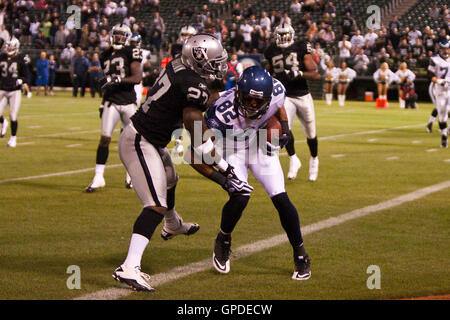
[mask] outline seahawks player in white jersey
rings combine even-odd
[[[130,45],[134,46],[140,49],[141,51],[142,58],[141,65],[142,71],[146,67],[150,65],[151,52],[149,50],[141,48],[142,40],[141,36],[138,34],[133,34],[130,39]],[[136,93],[136,105],[139,107],[142,99],[143,89],[143,85],[142,81],[138,84],[136,84],[134,88]],[[144,72],[143,75],[144,77]]]
[[[428,74],[431,81],[430,94],[437,110],[439,122],[439,126],[441,133],[441,148],[448,148],[448,125],[447,125],[450,100],[450,74],[449,70],[450,66],[450,44],[448,40],[443,40],[440,44],[440,51],[438,55],[431,57],[428,69]]]
[[[216,149],[234,169],[237,177],[242,181],[248,181],[248,168],[257,180],[262,184],[278,212],[282,226],[286,232],[293,249],[294,259],[294,273],[291,279],[298,280],[307,280],[310,276],[310,260],[304,249],[298,214],[296,209],[289,199],[285,189],[283,171],[276,150],[280,150],[289,140],[289,128],[287,115],[284,106],[286,95],[285,89],[281,82],[273,78],[266,70],[259,66],[254,66],[245,69],[235,88],[230,89],[220,96],[208,110],[205,116],[207,126],[214,131]],[[231,234],[239,220],[250,198],[250,194],[236,194],[230,193],[229,201],[223,206],[220,231],[216,237],[213,258],[213,265],[219,273],[228,273],[230,269]],[[275,145],[267,140],[260,130],[266,126],[272,116],[276,116],[282,124],[282,134],[279,138],[279,143]]]

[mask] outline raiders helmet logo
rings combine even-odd
[[[193,47],[192,50],[192,54],[195,60],[200,62],[201,61],[205,60],[207,48],[201,47]]]

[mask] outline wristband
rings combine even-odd
[[[222,171],[226,171],[229,165],[222,157],[219,162],[216,164],[216,168],[217,167]]]

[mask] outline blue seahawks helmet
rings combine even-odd
[[[449,52],[450,44],[449,40],[445,39],[440,42],[440,54],[445,60],[449,56]]]
[[[131,37],[129,41],[130,43],[131,44],[137,47],[140,47],[142,42],[142,39],[140,35],[135,33],[133,33],[133,35]]]
[[[260,66],[253,66],[245,69],[237,82],[236,89],[235,105],[239,113],[246,118],[253,119],[257,119],[266,113],[271,100],[273,88],[273,81],[272,77],[265,69]]]

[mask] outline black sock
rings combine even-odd
[[[290,201],[288,196],[286,192],[283,192],[271,198],[271,199],[279,214],[281,224],[286,233],[288,237],[289,241],[293,248],[299,247],[303,242],[302,236],[300,228],[300,224],[297,210],[294,206]]]
[[[431,116],[435,117],[436,118],[438,114],[438,112],[436,108],[434,108],[431,114]]]
[[[289,140],[286,146],[286,149],[289,156],[291,156],[295,155],[295,139],[293,134],[291,130],[290,129],[288,136],[289,134]]]
[[[16,136],[17,131],[18,127],[18,122],[16,121],[11,121],[11,134],[12,136]]]
[[[174,208],[175,206],[175,193],[176,185],[168,190],[167,191],[167,209],[170,210]]]
[[[318,142],[317,135],[316,137],[311,139],[307,139],[307,143],[310,150],[311,156],[315,158],[318,154]]]
[[[96,158],[96,164],[106,164],[108,158],[109,152],[109,148],[108,146],[104,147],[102,146],[98,146]]]
[[[0,124],[3,124],[4,122],[4,117],[2,116],[0,116]]]
[[[225,233],[232,233],[235,227],[241,216],[243,211],[247,205],[250,197],[241,195],[232,195],[229,200],[224,206],[222,212],[221,224],[220,229]]]
[[[133,227],[133,233],[139,234],[145,237],[150,240],[156,228],[161,222],[164,216],[150,208],[144,208],[138,218],[137,218]]]

